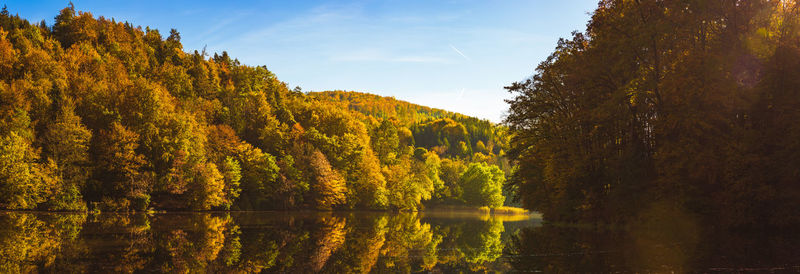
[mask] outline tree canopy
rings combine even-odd
[[[605,0],[600,2],[584,32],[575,32],[571,38],[560,40],[553,54],[539,65],[532,77],[507,87],[516,97],[509,100],[510,110],[505,122],[511,131],[510,156],[519,164],[510,181],[527,207],[540,211],[550,220],[624,222],[644,216],[653,203],[666,204],[712,224],[724,226],[777,226],[800,223],[796,213],[800,207],[800,178],[796,166],[800,155],[798,119],[800,82],[797,73],[800,68],[800,29],[797,4],[793,1],[645,1]]]
[[[415,210],[427,204],[464,204],[459,185],[464,166],[477,160],[510,171],[504,152],[507,141],[504,127],[484,120],[373,95],[343,92],[303,93],[300,88],[291,89],[265,66],[246,66],[226,53],[184,52],[179,31],[172,29],[165,38],[160,31],[81,12],[70,4],[56,16],[54,25],[33,24],[4,10],[0,19],[0,209],[85,210],[145,210],[150,209],[231,210],[314,208],[322,209],[357,208]]]

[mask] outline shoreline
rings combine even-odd
[[[0,212],[48,213],[90,214],[107,213],[236,213],[259,212],[370,212],[379,213],[383,212],[388,213],[413,212],[421,213],[430,212],[470,213],[482,213],[496,215],[531,215],[536,216],[541,214],[517,207],[502,207],[498,208],[459,206],[451,206],[442,206],[428,207],[423,209],[411,211],[410,210],[352,209],[339,209],[323,210],[311,208],[283,209],[259,210],[158,210],[136,211],[62,211],[36,210],[22,210],[0,209]]]

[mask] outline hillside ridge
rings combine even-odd
[[[290,89],[264,66],[246,66],[226,53],[184,52],[180,33],[173,28],[165,37],[157,30],[77,11],[71,3],[56,16],[54,25],[34,24],[3,9],[0,19],[0,156],[0,209],[138,211],[156,209],[205,210],[247,210],[312,208],[325,210],[362,208],[369,209],[414,210],[430,205],[447,204],[500,207],[508,200],[502,189],[509,166],[503,152],[507,141],[505,129],[479,119],[370,95],[350,93],[352,99],[362,98],[363,113],[351,109],[351,103]],[[395,112],[393,118],[380,111]]]

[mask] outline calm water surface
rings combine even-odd
[[[216,273],[273,272],[296,273],[318,272],[339,273],[364,272],[384,273],[427,272],[738,272],[746,271],[777,272],[800,271],[800,237],[766,233],[737,234],[725,233],[701,233],[691,226],[671,225],[634,231],[600,230],[542,224],[541,220],[527,216],[500,216],[477,214],[438,212],[409,213],[347,212],[258,212],[234,213],[95,214],[0,212],[0,273],[37,272],[71,273],[80,272],[171,272]]]

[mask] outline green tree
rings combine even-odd
[[[434,191],[434,183],[430,177],[429,171],[425,163],[409,155],[405,155],[398,160],[397,164],[388,167],[384,169],[385,175],[387,179],[387,189],[390,205],[397,209],[404,210],[415,210],[421,208],[422,201],[431,199]]]
[[[440,177],[443,182],[442,195],[445,200],[461,200],[462,196],[463,190],[460,184],[460,178],[466,167],[463,162],[459,160],[449,159],[446,158],[441,160],[440,171]]]
[[[471,163],[466,169],[461,176],[460,183],[463,189],[463,198],[467,204],[477,206],[486,206],[493,208],[502,206],[505,198],[502,194],[502,189],[505,179],[503,172],[497,166],[491,165],[487,165],[483,163]]]
[[[74,114],[72,102],[64,102],[62,108],[48,128],[41,139],[45,145],[44,156],[53,160],[57,166],[56,172],[62,183],[54,189],[53,198],[48,202],[50,209],[63,210],[78,210],[85,209],[85,204],[80,191],[85,188],[86,181],[90,175],[89,154],[88,156],[89,145],[92,135],[90,131],[81,124],[80,117]]]
[[[242,176],[241,173],[241,168],[239,162],[232,157],[228,156],[222,164],[220,168],[225,184],[225,191],[224,189],[226,203],[222,205],[226,210],[229,209],[232,204],[239,196],[241,192],[240,181]]]
[[[42,166],[37,162],[39,159],[37,154],[26,140],[12,131],[9,135],[0,138],[0,207],[7,209],[34,209],[39,203],[44,202],[51,187],[54,179],[48,171],[48,166]]]
[[[382,164],[391,163],[397,157],[400,140],[396,126],[394,121],[386,119],[384,119],[377,128],[373,129],[371,133],[371,137],[372,147]]]

